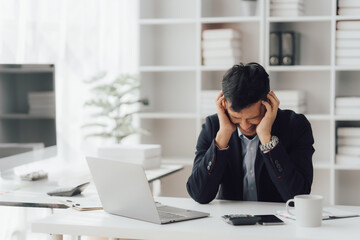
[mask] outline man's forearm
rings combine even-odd
[[[232,134],[232,133],[219,130],[217,133],[215,140],[216,145],[221,149],[223,149],[227,147]]]

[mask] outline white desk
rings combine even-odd
[[[293,220],[283,219],[286,224],[277,226],[264,226],[260,225],[242,226],[233,226],[226,223],[221,219],[221,215],[232,213],[267,214],[273,214],[278,210],[283,210],[285,205],[280,203],[242,202],[216,200],[206,205],[201,205],[195,202],[191,199],[179,198],[156,198],[160,203],[196,210],[203,211],[211,213],[210,217],[206,218],[175,223],[164,225],[159,225],[131,219],[109,214],[101,210],[95,211],[81,212],[71,209],[65,210],[42,219],[32,222],[32,232],[54,234],[55,239],[61,239],[61,235],[84,236],[98,236],[114,238],[149,239],[163,240],[174,239],[205,239],[209,240],[230,239],[321,239],[358,239],[360,234],[360,217],[323,221],[322,227],[314,228],[298,228]],[[354,211],[360,213],[360,207],[335,206],[340,209]]]
[[[62,197],[48,196],[46,193],[60,186],[73,186],[87,181],[91,181],[91,174],[85,161],[80,161],[75,164],[65,164],[57,159],[52,159],[34,163],[31,169],[44,169],[49,175],[48,179],[36,181],[22,181],[18,179],[8,180],[0,180],[0,206],[40,207],[45,208],[67,208],[67,206],[60,203],[60,200],[68,199],[70,197]],[[183,169],[183,165],[161,165],[160,169],[145,170],[149,183]],[[99,202],[96,190],[92,182],[85,190],[83,194],[72,197],[74,199],[80,201],[85,198],[95,202]]]

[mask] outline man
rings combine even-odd
[[[220,199],[279,202],[285,202],[296,195],[310,193],[313,176],[312,156],[314,152],[313,145],[314,141],[310,124],[304,115],[296,113],[290,110],[282,110],[278,108],[280,103],[274,92],[270,91],[268,75],[263,67],[256,63],[250,63],[244,66],[243,64],[233,66],[225,75],[222,82],[222,89],[216,101],[217,113],[207,117],[197,142],[195,158],[192,173],[187,182],[187,190],[191,197],[199,203],[210,203],[216,196]]]

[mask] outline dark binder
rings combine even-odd
[[[281,51],[281,33],[279,32],[271,32],[270,35],[270,47],[269,60],[269,64],[272,65],[280,65]]]
[[[295,48],[295,33],[293,32],[282,32],[281,37],[281,46],[282,44],[281,51],[282,52],[281,63],[283,65],[294,65],[295,63],[295,53],[296,55]]]

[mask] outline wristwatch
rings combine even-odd
[[[272,136],[270,142],[269,142],[265,144],[263,144],[259,146],[261,151],[264,152],[272,150],[279,142],[279,140],[277,136]]]

